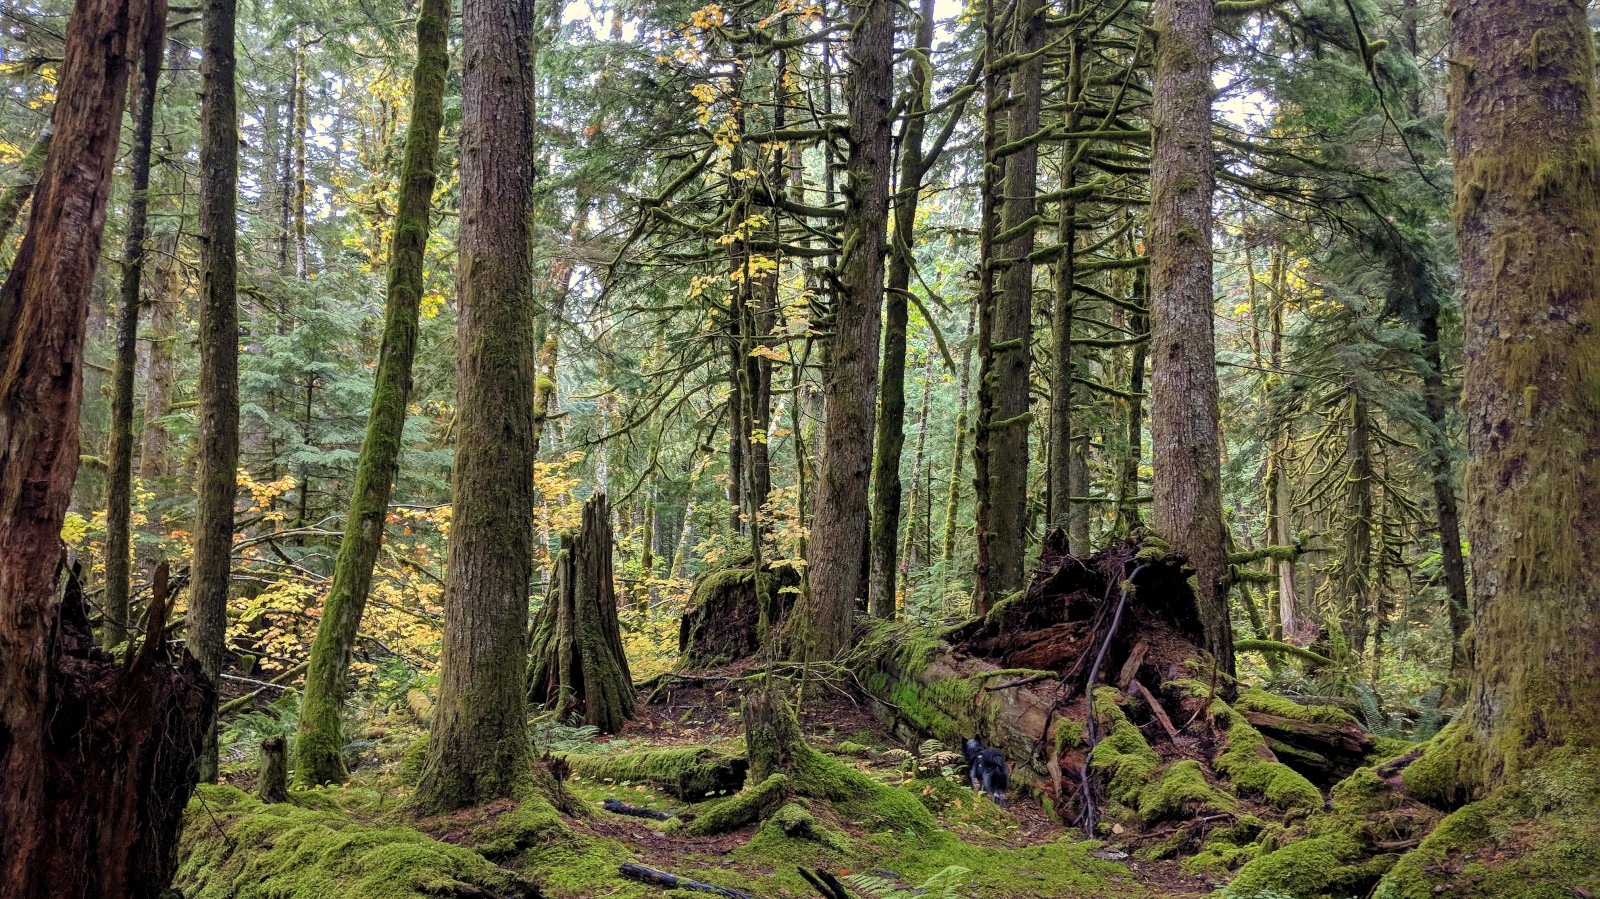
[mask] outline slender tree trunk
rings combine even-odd
[[[147,484],[172,474],[167,431],[161,420],[169,413],[176,379],[174,345],[175,339],[172,307],[176,300],[175,274],[178,230],[163,232],[156,244],[156,256],[149,268],[148,310],[145,390],[139,455],[139,478]]]
[[[1073,378],[1076,372],[1072,342],[1075,310],[1075,260],[1077,203],[1071,192],[1077,187],[1077,168],[1080,142],[1068,139],[1060,148],[1062,200],[1058,208],[1056,243],[1060,255],[1055,263],[1051,316],[1050,410],[1047,457],[1048,463],[1049,527],[1066,529],[1069,551],[1086,555],[1089,547],[1075,543],[1070,524],[1074,493],[1071,481]],[[1081,95],[1083,79],[1084,39],[1076,33],[1069,37],[1065,75],[1066,109],[1063,123],[1069,134],[1078,130],[1082,117]]]
[[[532,238],[535,77],[532,64],[535,12],[533,0],[464,0],[462,34],[461,202],[458,355],[459,421],[452,484],[454,508],[445,599],[446,617],[440,665],[439,702],[418,798],[426,808],[454,809],[509,795],[529,776],[524,690],[529,587],[533,573],[536,361],[535,357]]]
[[[984,614],[997,602],[1023,587],[1027,540],[1029,428],[1033,419],[1029,403],[1033,297],[1033,253],[1037,223],[1035,216],[1038,146],[1033,138],[1040,122],[1045,5],[1039,0],[1019,0],[1014,13],[1012,52],[1024,58],[1010,78],[1008,118],[1002,157],[990,152],[988,164],[1004,164],[1003,201],[994,254],[983,263],[999,270],[987,352],[980,354],[979,412],[976,436],[979,489],[977,522],[979,555],[973,611]]]
[[[1375,475],[1371,453],[1371,428],[1366,399],[1352,387],[1348,399],[1349,419],[1346,433],[1345,526],[1343,556],[1340,567],[1340,597],[1351,654],[1357,657],[1362,655],[1373,626],[1373,612],[1371,579],[1373,534],[1373,483]]]
[[[902,487],[900,473],[905,433],[905,379],[908,333],[910,279],[915,265],[915,223],[923,173],[923,140],[931,91],[932,68],[926,62],[913,58],[910,68],[906,114],[902,127],[897,190],[894,199],[894,224],[889,256],[883,332],[883,358],[876,425],[870,546],[869,613],[876,618],[894,618],[896,611],[898,563],[896,556],[901,514]],[[933,0],[922,0],[914,43],[924,61],[932,49],[934,9]]]
[[[1470,670],[1470,660],[1466,654],[1465,637],[1471,618],[1465,561],[1462,550],[1460,516],[1454,482],[1454,470],[1447,437],[1449,398],[1444,378],[1438,310],[1431,307],[1419,323],[1423,361],[1427,367],[1423,376],[1425,413],[1431,426],[1431,441],[1427,448],[1430,480],[1434,496],[1439,533],[1441,568],[1447,599],[1447,614],[1452,637],[1450,670],[1453,681],[1464,681]]]
[[[1228,602],[1227,566],[1221,504],[1218,394],[1213,333],[1212,246],[1213,153],[1211,143],[1212,3],[1208,0],[1156,0],[1153,11],[1156,45],[1154,83],[1150,237],[1153,494],[1154,528],[1191,562],[1197,577],[1196,595],[1205,646],[1226,676],[1235,673]]]
[[[971,366],[974,348],[974,334],[977,317],[977,308],[975,304],[970,312],[963,344],[962,362],[959,377],[959,389],[952,461],[952,468],[947,493],[940,559],[948,565],[954,556],[955,548],[955,538],[961,495],[962,469],[966,454],[970,394]]]
[[[1473,551],[1474,666],[1467,705],[1447,736],[1417,765],[1434,766],[1455,798],[1467,798],[1505,784],[1519,784],[1546,749],[1600,746],[1600,655],[1600,526],[1593,514],[1600,505],[1600,277],[1600,178],[1594,42],[1583,5],[1557,0],[1454,0],[1447,6],[1457,225],[1465,303],[1464,400],[1468,446],[1467,528]]]
[[[141,282],[144,266],[154,117],[161,67],[159,54],[143,59],[133,113],[133,134],[129,162],[131,180],[118,310],[116,352],[112,378],[111,425],[107,464],[107,507],[102,642],[108,649],[127,640],[130,590],[131,510],[135,368],[137,364]]]
[[[19,163],[14,182],[0,194],[0,251],[3,251],[10,234],[20,219],[22,211],[33,195],[39,180],[39,175],[47,156],[55,130],[53,119],[45,125],[39,137]]]
[[[911,491],[907,505],[904,545],[898,564],[901,576],[909,574],[913,567],[920,568],[927,564],[927,551],[931,542],[931,530],[926,512],[929,491],[924,484],[925,454],[934,370],[934,354],[929,352],[923,366],[923,389],[919,404],[917,441],[914,449],[911,479]]]
[[[196,449],[196,506],[188,619],[188,644],[206,676],[216,683],[224,663],[239,444],[238,341],[236,282],[236,220],[238,157],[235,44],[236,0],[206,0],[203,17],[199,240],[201,245],[202,290],[198,325],[200,360],[199,434]],[[213,781],[217,773],[214,711],[202,763],[201,780]]]
[[[1141,524],[1139,472],[1143,457],[1144,397],[1148,343],[1140,342],[1131,348],[1129,369],[1126,432],[1126,450],[1122,460],[1122,469],[1118,481],[1116,532],[1127,535]],[[1136,334],[1147,333],[1149,326],[1149,315],[1135,312],[1128,318],[1130,329]],[[1136,272],[1134,283],[1134,296],[1137,301],[1148,303],[1145,271]]]
[[[448,60],[447,47],[450,0],[424,0],[417,19],[417,59],[412,78],[412,109],[400,179],[400,194],[391,239],[385,321],[371,409],[334,574],[311,651],[295,746],[297,782],[306,786],[343,781],[346,775],[341,749],[345,743],[341,721],[347,690],[348,665],[358,632],[382,539],[392,486],[397,474],[407,407],[410,396],[433,193],[437,179],[437,160]]]
[[[166,891],[174,871],[182,810],[194,785],[202,719],[211,702],[209,686],[192,661],[183,670],[173,670],[164,651],[164,576],[158,576],[149,641],[123,664],[95,648],[76,568],[66,568],[58,540],[80,460],[79,429],[88,302],[98,262],[128,80],[141,55],[158,65],[165,22],[165,3],[122,0],[83,0],[69,18],[54,117],[56,135],[40,173],[34,212],[0,294],[0,894],[12,899],[101,896],[153,899]]]
[[[803,660],[831,659],[849,645],[856,606],[866,598],[868,490],[876,412],[881,303],[884,281],[883,253],[888,212],[893,43],[893,4],[887,0],[852,0],[848,5],[851,65],[847,81],[849,156],[847,170],[845,230],[831,319],[828,374],[824,386],[824,448],[816,486],[815,508],[808,550],[808,587],[794,611],[793,653]]]
[[[1290,516],[1292,505],[1292,492],[1288,466],[1292,440],[1289,422],[1277,423],[1269,442],[1268,455],[1269,520],[1272,530],[1268,540],[1282,546],[1293,545],[1295,538]],[[1270,278],[1269,335],[1268,346],[1269,386],[1277,383],[1283,359],[1283,344],[1287,249],[1277,245],[1274,249]],[[1278,572],[1278,610],[1276,616],[1280,632],[1274,636],[1294,643],[1309,637],[1300,614],[1294,561],[1281,558],[1276,564]]]

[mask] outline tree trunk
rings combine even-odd
[[[974,306],[970,312],[963,342],[962,364],[960,370],[954,440],[951,458],[952,469],[947,491],[940,560],[948,566],[955,553],[955,536],[962,490],[963,464],[966,456],[970,392],[971,364],[974,347],[973,340],[978,307]]]
[[[1199,586],[1196,598],[1204,628],[1205,646],[1226,676],[1235,672],[1227,596],[1227,561],[1221,508],[1218,391],[1214,352],[1211,233],[1214,179],[1211,134],[1212,3],[1208,0],[1156,0],[1153,11],[1156,45],[1152,121],[1151,222],[1149,240],[1151,295],[1153,525],[1193,565]]]
[[[341,723],[350,657],[356,640],[382,539],[393,482],[396,478],[412,379],[432,198],[437,178],[437,159],[448,58],[447,47],[450,0],[424,0],[417,19],[417,61],[413,74],[413,103],[400,179],[400,194],[391,240],[385,322],[370,414],[333,578],[311,650],[295,748],[297,782],[306,786],[343,781],[345,774],[341,748],[345,743]]]
[[[55,129],[53,120],[46,124],[38,139],[19,163],[15,181],[0,194],[0,252],[3,252],[7,239],[21,217],[21,212],[33,195],[39,181],[39,175],[49,150]]]
[[[612,565],[613,539],[609,507],[604,494],[596,494],[585,504],[581,529],[564,537],[562,550],[554,562],[554,573],[544,607],[534,619],[531,630],[528,696],[531,704],[556,710],[563,719],[569,710],[580,709],[585,722],[605,733],[619,733],[625,721],[634,716],[634,696],[631,676],[621,638]]]
[[[1371,578],[1373,539],[1373,482],[1375,475],[1371,451],[1371,428],[1366,399],[1352,387],[1349,391],[1349,418],[1346,436],[1346,455],[1344,545],[1340,568],[1339,595],[1352,657],[1360,657],[1373,630],[1374,614]]]
[[[532,236],[535,78],[532,63],[535,12],[532,0],[464,0],[462,34],[461,217],[459,245],[458,424],[452,486],[454,509],[445,597],[446,617],[440,665],[439,703],[418,799],[438,811],[459,808],[509,795],[530,776],[524,700],[529,587],[533,572],[536,351],[534,333]]]
[[[76,567],[65,565],[58,541],[80,459],[79,416],[82,400],[83,344],[129,76],[142,53],[158,59],[165,23],[165,3],[86,0],[77,4],[69,21],[54,118],[56,134],[39,177],[38,201],[0,296],[0,871],[0,895],[22,899],[99,895],[154,899],[171,884],[182,812],[193,786],[205,711],[214,703],[208,683],[192,661],[177,671],[165,660],[165,569],[158,572],[147,641],[138,653],[122,664],[95,648]]]
[[[1070,523],[1074,495],[1071,482],[1073,376],[1076,371],[1072,341],[1075,312],[1075,262],[1077,202],[1072,192],[1077,186],[1078,162],[1081,146],[1078,140],[1063,141],[1060,153],[1062,201],[1058,205],[1056,243],[1059,255],[1055,265],[1051,306],[1050,409],[1047,453],[1049,506],[1048,527],[1066,529],[1069,553],[1087,554],[1088,546],[1074,543]],[[1066,108],[1062,122],[1069,134],[1078,131],[1082,118],[1082,95],[1087,38],[1075,33],[1070,36],[1064,73]],[[1068,10],[1077,9],[1074,2]]]
[[[1455,797],[1475,796],[1503,784],[1518,784],[1545,748],[1600,746],[1600,660],[1600,527],[1592,513],[1600,504],[1600,432],[1600,272],[1594,250],[1600,243],[1600,133],[1597,129],[1595,50],[1583,6],[1557,0],[1519,0],[1512,5],[1476,0],[1452,0],[1449,50],[1457,229],[1465,303],[1464,392],[1468,446],[1467,528],[1473,551],[1474,665],[1467,706],[1434,755]]]
[[[236,221],[238,158],[238,121],[235,92],[235,33],[237,0],[207,0],[203,14],[199,240],[201,245],[202,292],[198,320],[200,362],[199,431],[196,448],[196,502],[187,643],[207,677],[216,683],[224,663],[239,444],[239,428]],[[201,780],[214,781],[217,771],[214,711],[202,763]]]
[[[853,62],[847,81],[849,154],[844,237],[831,318],[828,373],[824,386],[824,447],[816,485],[815,508],[809,544],[808,587],[793,615],[793,652],[803,660],[831,659],[848,646],[857,605],[866,598],[864,562],[867,550],[868,483],[876,414],[881,302],[884,282],[883,249],[887,228],[893,45],[893,4],[887,0],[851,0],[846,11],[851,27],[849,57]]]
[[[1005,157],[990,153],[987,165],[1004,164],[1003,203],[994,253],[982,263],[997,270],[998,288],[992,315],[988,351],[980,354],[979,411],[975,441],[979,483],[977,517],[979,559],[973,610],[981,614],[1024,585],[1028,502],[1029,428],[1033,417],[1029,410],[1033,285],[1038,142],[1033,139],[1040,125],[1045,5],[1039,0],[1019,0],[1013,20],[1014,39],[1008,50],[1023,57],[1012,76],[1009,88],[1009,117],[1005,131]]]
[[[149,269],[148,312],[145,389],[139,454],[139,478],[147,484],[172,474],[167,430],[161,419],[169,413],[176,379],[174,345],[175,339],[172,306],[176,300],[175,276],[178,230],[164,232],[158,239],[156,257]]]
[[[282,736],[274,736],[260,743],[256,795],[264,803],[279,803],[288,801],[287,778],[288,772],[286,742]]]
[[[1471,618],[1465,561],[1461,546],[1460,519],[1447,434],[1449,400],[1444,378],[1438,312],[1436,306],[1427,312],[1418,324],[1422,343],[1421,355],[1427,367],[1423,375],[1423,385],[1425,412],[1431,427],[1431,441],[1427,448],[1430,480],[1434,497],[1439,531],[1441,570],[1447,598],[1447,614],[1452,637],[1450,669],[1452,681],[1462,682],[1470,673],[1470,661],[1466,652],[1466,634]]]
[[[143,59],[133,113],[134,130],[129,161],[131,179],[118,310],[116,348],[112,379],[111,426],[107,458],[105,577],[102,611],[104,619],[102,642],[108,649],[126,641],[129,612],[130,576],[132,465],[135,369],[137,358],[142,273],[144,268],[154,116],[161,68],[160,51]]]
[[[905,434],[905,386],[910,286],[914,266],[915,224],[923,173],[923,139],[931,90],[932,67],[913,59],[910,69],[906,114],[902,128],[897,189],[894,199],[893,241],[890,247],[883,330],[883,355],[876,427],[871,525],[868,606],[872,617],[893,618],[896,612],[898,563],[897,553],[902,493],[900,470]],[[924,60],[933,46],[934,8],[932,0],[922,0],[914,44]]]

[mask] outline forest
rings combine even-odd
[[[1600,892],[1600,493],[1600,7],[1557,0],[5,0],[0,18],[0,897],[170,899],[958,899],[1211,896],[1215,899],[1591,899]]]

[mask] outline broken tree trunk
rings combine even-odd
[[[529,702],[564,713],[579,710],[585,721],[606,733],[616,733],[634,713],[634,695],[630,672],[621,640],[612,567],[612,537],[609,506],[603,494],[596,494],[585,505],[580,529],[563,540],[564,545],[555,562],[553,579],[543,608],[533,620],[530,643]]]
[[[0,894],[10,899],[80,896],[155,897],[165,892],[174,871],[181,816],[195,782],[203,718],[214,702],[212,689],[191,658],[175,668],[165,652],[165,569],[160,570],[142,649],[122,663],[95,646],[75,568],[63,563],[59,537],[81,455],[79,424],[88,302],[100,254],[109,192],[130,74],[141,56],[158,58],[165,29],[163,0],[79,0],[69,20],[53,121],[55,132],[42,168],[27,229],[0,295]]]
[[[288,801],[286,742],[282,736],[274,736],[262,741],[260,748],[257,790],[257,798],[266,803],[279,803]]]
[[[687,608],[680,620],[678,670],[693,670],[717,667],[753,656],[772,634],[762,632],[761,621],[780,622],[785,619],[800,582],[795,569],[785,566],[763,568],[759,592],[746,557],[741,566],[707,572],[696,585]],[[771,604],[764,615],[761,606],[763,600]]]

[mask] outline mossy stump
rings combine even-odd
[[[275,736],[263,741],[260,746],[257,792],[257,796],[263,803],[279,803],[288,801],[287,782],[287,756],[285,739],[281,736]]]
[[[768,634],[762,631],[763,619],[771,626],[783,619],[792,602],[793,590],[800,583],[797,574],[791,568],[763,569],[758,582],[747,565],[708,572],[696,585],[687,610],[681,617],[679,635],[680,669],[711,668],[751,656],[763,646]]]
[[[529,703],[565,713],[579,711],[585,721],[606,733],[616,733],[634,713],[634,688],[620,634],[612,564],[612,537],[609,506],[604,494],[596,494],[585,504],[580,530],[564,538],[544,607],[535,618],[530,631]]]

